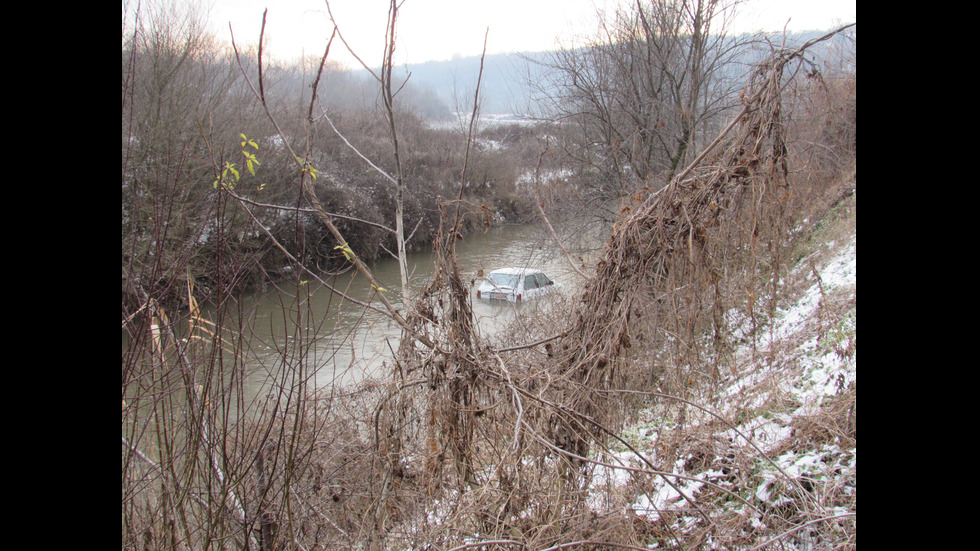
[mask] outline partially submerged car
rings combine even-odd
[[[477,298],[492,300],[503,300],[511,302],[522,302],[548,292],[554,287],[555,283],[539,270],[527,268],[502,268],[489,273],[476,292]]]

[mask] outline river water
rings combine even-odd
[[[299,299],[295,283],[252,295],[239,305],[253,334],[244,339],[250,344],[246,360],[249,370],[247,394],[258,395],[289,366],[300,350],[305,357],[309,380],[318,388],[357,383],[373,375],[380,375],[385,366],[390,364],[401,334],[399,327],[385,315],[347,301],[312,279],[300,288]],[[557,293],[568,296],[577,290],[581,282],[549,232],[539,225],[505,225],[469,235],[457,242],[457,261],[463,280],[469,284],[477,331],[490,338],[508,324],[521,320],[521,314],[536,306],[493,303],[474,297],[480,282],[480,275],[502,267],[531,267],[541,269],[558,284]],[[352,297],[384,309],[373,290],[359,274],[352,270],[341,275],[325,277],[323,281]],[[400,304],[400,278],[396,261],[390,257],[373,263],[370,268],[392,304]],[[577,229],[560,236],[565,247],[576,261],[582,257],[586,263],[593,257],[597,233]],[[408,260],[411,285],[417,291],[430,282],[433,272],[433,257],[430,250],[410,254]],[[303,343],[301,347],[290,346],[292,342]],[[300,326],[304,334],[296,335]]]

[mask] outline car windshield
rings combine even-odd
[[[516,288],[518,283],[518,276],[514,274],[492,273],[487,277],[496,287],[503,287]]]

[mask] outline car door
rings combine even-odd
[[[536,285],[532,276],[532,274],[521,274],[521,287],[519,291],[518,290],[523,301],[533,296],[533,290]]]
[[[534,297],[542,293],[543,289],[541,283],[540,278],[538,273],[535,273],[526,275],[525,281],[526,293],[529,298]]]
[[[534,277],[536,281],[536,286],[537,288],[535,294],[539,295],[547,293],[550,289],[550,286],[554,283],[543,273],[535,273]]]
[[[542,288],[542,293],[546,292],[551,289],[554,284],[554,282],[547,277],[544,273],[538,273],[537,276],[539,282],[539,286]]]

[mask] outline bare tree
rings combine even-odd
[[[600,30],[584,47],[557,50],[545,64],[552,70],[543,91],[551,91],[550,116],[572,130],[573,139],[565,144],[565,151],[585,170],[593,172],[597,195],[601,197],[623,196],[638,183],[656,177],[665,181],[696,152],[706,131],[703,124],[734,102],[735,81],[726,72],[741,43],[727,35],[727,24],[739,0],[638,0],[633,4],[610,15],[602,14]]]
[[[396,31],[399,3],[392,0],[389,5],[384,42],[384,53],[381,68],[376,72],[357,55],[348,45],[330,9],[330,1],[325,3],[338,35],[351,52],[380,84],[380,94],[391,143],[394,161],[394,174],[390,176],[365,157],[361,156],[395,185],[395,233],[403,299],[405,305],[410,304],[411,291],[408,278],[404,215],[405,185],[402,170],[398,131],[396,121],[395,96],[397,92],[394,88],[393,74]]]

